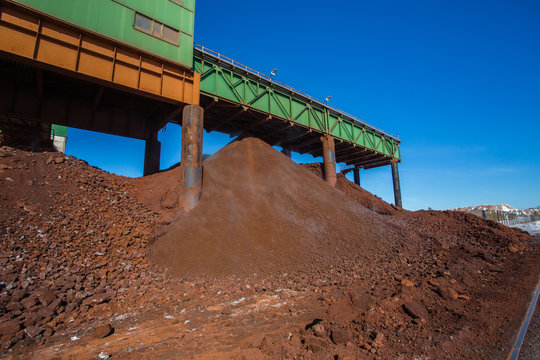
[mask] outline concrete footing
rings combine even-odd
[[[335,187],[337,180],[336,169],[335,146],[334,142],[334,138],[328,135],[323,135],[321,139],[323,147],[324,174],[325,180],[333,187]]]
[[[181,162],[181,170],[183,186],[183,206],[185,211],[191,210],[200,200],[202,189],[202,156],[203,134],[203,124],[204,110],[201,106],[193,105],[188,105],[183,108],[182,131]]]
[[[396,163],[395,161],[391,163],[391,167],[393,182],[394,191],[395,205],[401,208],[402,208],[402,202],[399,177],[397,161]]]
[[[66,144],[67,140],[67,137],[63,136],[54,135],[53,137],[52,135],[53,145],[57,151],[64,153],[65,153]]]
[[[157,132],[155,132],[150,139],[146,140],[145,145],[145,154],[143,172],[144,176],[153,174],[159,172],[160,164],[161,144],[157,138]]]

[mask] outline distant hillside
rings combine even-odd
[[[470,212],[473,211],[495,211],[512,212],[523,215],[540,214],[540,209],[536,208],[525,209],[523,210],[515,208],[507,204],[499,204],[497,205],[481,205],[464,207],[454,208],[449,210]]]

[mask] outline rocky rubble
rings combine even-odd
[[[148,266],[144,251],[151,232],[160,216],[148,210],[128,194],[129,188],[124,179],[105,173],[74,158],[55,153],[31,153],[4,147],[0,149],[0,181],[2,204],[0,211],[1,244],[0,263],[0,314],[1,347],[4,351],[17,344],[40,343],[89,319],[108,318],[117,306],[124,306],[130,289],[142,286],[145,278],[140,276]]]
[[[47,152],[28,152],[5,147],[0,148],[0,339],[1,351],[23,357],[93,359],[97,358],[294,359],[373,359],[448,358],[504,359],[539,273],[540,253],[528,234],[465,213],[428,211],[411,212],[393,207],[338,175],[337,189],[330,189],[320,178],[320,165],[298,166],[256,139],[246,139],[205,161],[205,200],[188,215],[175,208],[179,168],[140,179],[130,179],[105,173],[73,157]],[[194,252],[164,251],[156,262],[156,249],[163,245],[188,249],[193,236]],[[303,180],[298,188],[291,180],[299,175]],[[318,190],[312,196],[303,190],[310,187]],[[199,225],[200,234],[190,229],[191,224]],[[276,220],[287,220],[281,229]],[[229,243],[219,244],[228,235]],[[198,263],[186,267],[196,257]]]

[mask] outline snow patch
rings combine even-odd
[[[540,220],[538,221],[521,224],[510,225],[511,227],[515,227],[523,230],[528,232],[533,235],[538,234],[540,234]]]

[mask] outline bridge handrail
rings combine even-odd
[[[270,76],[249,67],[217,52],[197,43],[194,43],[194,48],[199,51],[216,59],[224,61],[235,67],[239,68],[252,74],[260,78],[262,78],[278,86],[300,95],[323,106],[349,118],[354,121],[394,140],[400,143],[400,140],[392,135],[385,132],[373,126],[368,124],[354,116],[328,104],[312,96],[274,79]]]

